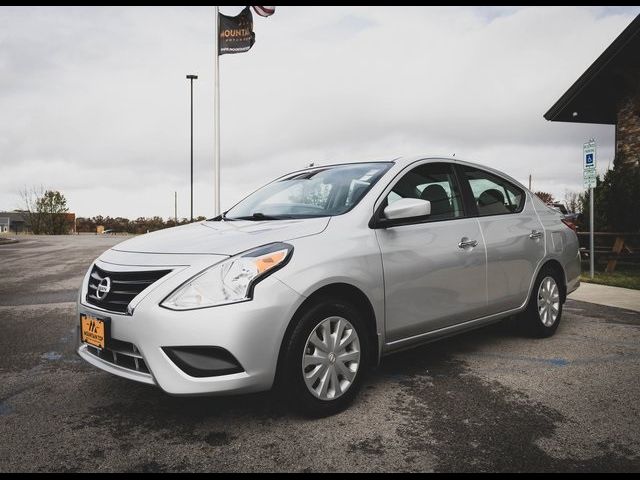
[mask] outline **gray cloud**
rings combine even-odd
[[[254,18],[257,41],[251,53],[221,57],[222,107],[222,204],[227,207],[257,186],[285,172],[315,162],[376,159],[415,153],[452,154],[500,168],[524,182],[531,172],[535,187],[561,196],[565,189],[581,189],[580,153],[582,141],[594,135],[600,142],[600,168],[604,170],[613,153],[612,127],[548,123],[541,115],[616,37],[640,9],[592,7],[467,8],[419,7],[279,7],[273,18]],[[0,209],[19,205],[18,192],[24,185],[41,184],[64,191],[78,215],[173,215],[173,190],[180,192],[180,217],[188,214],[188,73],[197,73],[196,89],[196,212],[212,215],[213,89],[213,7],[0,7]],[[241,7],[224,7],[224,12],[234,14]]]

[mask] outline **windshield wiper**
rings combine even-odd
[[[226,213],[228,212],[223,212],[223,213],[215,217],[206,220],[209,221],[231,221],[235,219],[231,218],[230,218],[226,216]]]
[[[279,220],[287,217],[281,217],[269,216],[264,214],[260,212],[255,212],[251,215],[249,216],[245,216],[229,218],[227,219],[232,220]]]

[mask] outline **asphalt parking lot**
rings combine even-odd
[[[152,388],[112,376],[83,363],[74,353],[75,299],[82,276],[94,258],[123,237],[83,235],[70,237],[21,237],[20,243],[0,246],[0,472],[21,471],[567,471],[640,471],[640,313],[568,300],[558,333],[551,339],[535,340],[523,337],[509,322],[388,357],[379,370],[372,374],[356,403],[348,410],[333,417],[310,421],[288,412],[271,393],[229,398],[174,398]]]

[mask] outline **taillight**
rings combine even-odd
[[[567,226],[575,232],[577,232],[577,226],[575,223],[568,219],[563,218],[563,219],[560,220]]]

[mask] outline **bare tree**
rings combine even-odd
[[[580,193],[575,191],[565,190],[564,199],[565,206],[567,207],[568,211],[573,212],[580,212],[581,206]]]
[[[22,205],[21,209],[28,229],[35,234],[41,234],[44,228],[43,215],[38,210],[37,200],[44,194],[45,190],[43,186],[39,186],[25,187],[20,192],[20,196],[22,201]]]
[[[554,200],[553,195],[549,193],[541,191],[535,192],[535,194],[544,202],[548,204],[548,203],[552,203]]]

